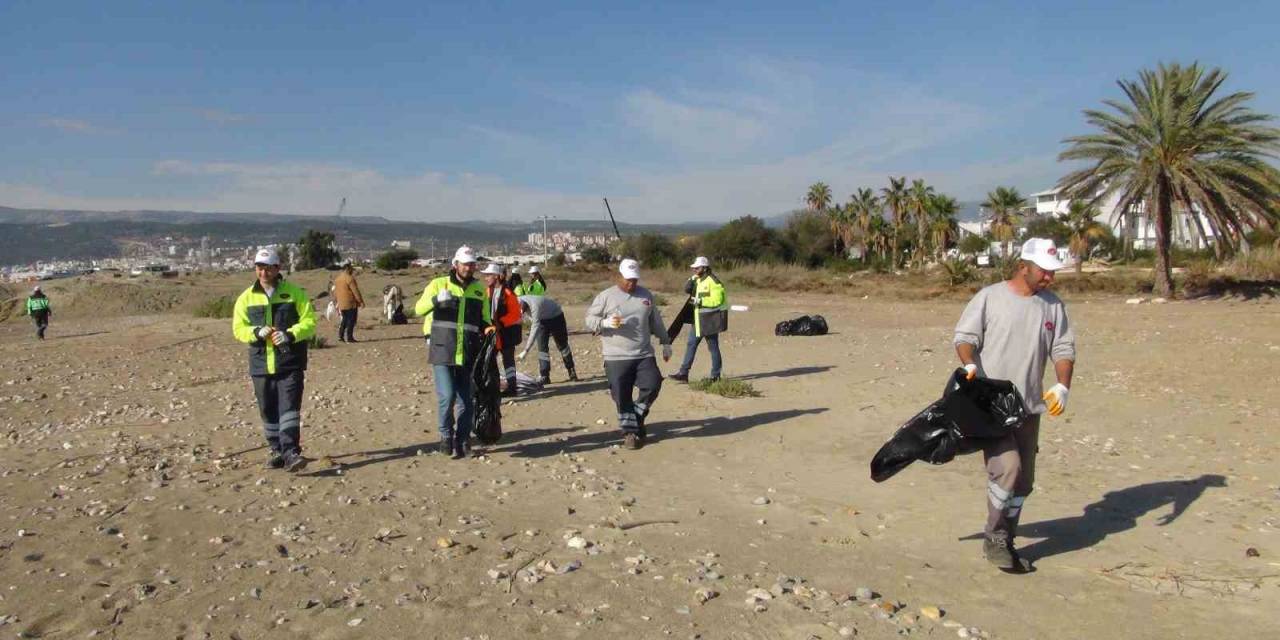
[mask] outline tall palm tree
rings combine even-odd
[[[824,182],[817,182],[810,186],[805,198],[806,205],[811,209],[816,211],[825,213],[832,203],[832,192],[830,187]]]
[[[866,234],[867,242],[873,250],[877,252],[883,258],[891,255],[892,250],[890,244],[892,237],[892,232],[890,223],[882,216],[877,215],[870,218]]]
[[[907,206],[911,216],[915,219],[918,239],[916,249],[916,258],[922,267],[926,259],[929,239],[929,231],[930,221],[929,212],[932,199],[936,194],[933,187],[926,185],[922,179],[915,179],[908,191]]]
[[[853,220],[856,224],[865,262],[869,252],[869,243],[872,218],[881,218],[881,201],[870,188],[859,188],[851,197],[850,206]]]
[[[988,219],[991,232],[993,237],[1004,244],[1004,253],[1006,257],[1010,255],[1010,244],[1014,237],[1021,216],[1020,211],[1027,206],[1027,200],[1014,188],[1010,187],[998,186],[995,190],[988,193],[987,199],[980,205],[988,210]]]
[[[1228,75],[1216,67],[1207,71],[1196,62],[1186,67],[1176,63],[1140,71],[1136,80],[1117,81],[1128,102],[1104,100],[1115,113],[1085,109],[1086,121],[1099,131],[1063,140],[1070,146],[1058,156],[1062,161],[1086,161],[1090,165],[1065,175],[1058,183],[1070,196],[1096,203],[1119,193],[1119,212],[1125,212],[1138,203],[1144,203],[1142,215],[1150,220],[1156,232],[1156,292],[1168,298],[1173,292],[1169,255],[1171,226],[1175,205],[1187,212],[1203,212],[1223,249],[1233,250],[1242,243],[1248,228],[1274,227],[1280,219],[1280,210],[1273,198],[1280,186],[1280,173],[1267,162],[1280,151],[1280,129],[1265,124],[1273,118],[1245,106],[1255,95],[1241,91],[1214,98]]]
[[[898,265],[897,251],[899,231],[907,204],[906,177],[897,178],[889,177],[890,186],[881,190],[883,203],[891,212],[893,229],[891,250],[892,254],[892,266],[896,269]]]
[[[833,238],[833,254],[840,257],[840,243],[845,240],[847,235],[847,227],[848,213],[845,207],[839,204],[835,204],[826,209],[826,214]],[[848,246],[847,241],[845,246]]]
[[[1091,203],[1082,199],[1072,199],[1069,205],[1068,212],[1062,217],[1063,221],[1070,229],[1069,247],[1072,254],[1076,259],[1076,274],[1082,274],[1083,261],[1087,258],[1093,242],[1106,236],[1109,228],[1096,220],[1099,210]]]
[[[936,260],[941,261],[946,251],[946,245],[958,239],[959,229],[956,217],[959,211],[959,203],[953,198],[943,194],[936,194],[930,198],[929,207],[929,230],[934,249]]]

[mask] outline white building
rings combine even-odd
[[[1135,249],[1150,249],[1156,246],[1156,230],[1145,215],[1145,204],[1141,202],[1130,207],[1130,215],[1126,216],[1120,212],[1120,194],[1114,193],[1098,205],[1099,214],[1094,217],[1096,221],[1109,227],[1117,237],[1131,237]],[[1189,212],[1175,209],[1171,229],[1173,245],[1188,248],[1202,248],[1204,244]],[[1056,188],[1030,194],[1035,201],[1036,214],[1064,216],[1069,210],[1070,200],[1061,193],[1061,189]],[[1206,216],[1196,213],[1208,239],[1215,236]]]

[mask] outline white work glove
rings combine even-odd
[[[280,346],[290,341],[290,337],[288,333],[284,331],[276,331],[271,336],[271,342],[276,346]]]
[[[1042,395],[1047,405],[1049,415],[1054,416],[1059,416],[1065,411],[1069,394],[1069,388],[1058,382]]]
[[[664,362],[669,361],[672,355],[672,348],[670,344],[663,344],[662,347],[662,357]]]
[[[265,341],[269,338],[274,331],[273,327],[264,326],[258,327],[255,333],[258,338]]]
[[[528,349],[524,350],[518,355],[518,359],[522,361],[525,359],[528,353]]]
[[[617,312],[609,318],[609,326],[614,329],[619,329],[623,324],[623,319]]]
[[[966,373],[966,380],[973,381],[977,376],[977,364],[967,364],[962,367]]]
[[[447,303],[453,300],[453,296],[450,290],[446,289],[441,289],[443,290],[439,291],[436,297],[436,301],[439,303]]]

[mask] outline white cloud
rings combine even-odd
[[[115,133],[114,130],[96,125],[84,120],[76,119],[53,117],[41,118],[39,122],[41,126],[57,129],[66,132],[84,134],[102,134]]]

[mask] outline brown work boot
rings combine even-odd
[[[1028,562],[1020,558],[1013,546],[1012,537],[1006,531],[995,531],[984,538],[983,550],[985,558],[992,564],[1001,570],[1012,573],[1024,573],[1030,571],[1030,566]]]

